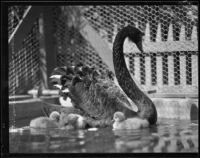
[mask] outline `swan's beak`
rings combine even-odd
[[[54,85],[54,86],[60,89],[62,89],[62,86],[58,84]]]
[[[54,75],[50,76],[50,78],[55,79],[60,79],[62,75]]]
[[[51,81],[50,82],[56,87],[60,89],[62,88],[60,78],[61,80],[62,75],[54,75],[50,76]]]
[[[64,88],[66,89],[62,90],[63,93],[69,93],[69,89],[68,88]]]
[[[136,45],[141,52],[143,53],[144,52],[143,49],[142,40],[141,40],[137,43],[136,44]]]

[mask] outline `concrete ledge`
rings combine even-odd
[[[177,119],[198,120],[198,100],[196,99],[189,99],[171,98],[152,98],[153,101],[156,107],[158,114],[158,118],[164,118]]]
[[[155,93],[151,94],[148,94],[149,97],[154,98],[169,98],[167,99],[172,98],[177,98],[175,99],[179,98],[177,99],[183,98],[181,99],[185,98],[183,99],[188,98],[198,98],[198,94],[196,93],[182,93],[184,94],[178,93],[180,94],[174,93]]]
[[[198,120],[198,99],[190,99],[170,98],[152,98],[153,102],[154,102],[157,109],[158,114],[158,118],[181,119],[192,120]],[[49,97],[45,96],[44,97],[33,99],[9,101],[9,119],[10,125],[14,123],[14,119],[16,124],[19,122],[23,122],[23,120],[27,120],[25,121],[28,122],[33,118],[40,116],[44,116],[42,109],[43,106],[51,106],[51,104],[55,104],[51,108],[56,108],[56,106],[55,105],[59,105],[58,96],[53,96]]]
[[[44,116],[44,114],[42,110],[43,102],[46,102],[55,104],[59,104],[58,97],[59,96],[53,96],[49,97],[44,97],[32,99],[18,100],[13,101],[9,101],[9,121],[10,125],[14,123],[16,123],[21,120],[26,119],[24,120],[30,119],[35,117]]]
[[[29,99],[34,98],[30,95],[16,95],[14,96],[9,96],[9,101],[15,101]]]

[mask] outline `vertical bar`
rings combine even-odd
[[[130,71],[130,62],[129,55],[131,54],[127,54],[123,57],[125,58],[126,65],[129,71]]]
[[[134,77],[138,83],[142,83],[140,81],[140,58],[141,57],[137,56],[135,58],[135,76]]]
[[[145,70],[146,76],[145,74],[146,80],[146,87],[150,87],[151,85],[151,61],[150,56],[146,56],[145,59]]]
[[[132,53],[128,54],[130,55],[129,61],[130,65],[130,71],[131,75],[133,75],[134,77],[135,71],[135,67],[134,66],[135,64],[134,63],[135,55]]]
[[[146,80],[145,75],[145,55],[142,54],[140,57],[140,80],[141,80],[140,84],[145,85]]]
[[[157,33],[156,38],[156,42],[161,42],[162,41],[161,32],[161,23],[158,23]]]
[[[162,56],[156,56],[157,61],[156,59],[157,62],[156,63],[157,79],[157,85],[158,87],[162,87],[163,83],[162,80],[163,82],[163,73],[162,60]]]
[[[47,75],[46,60],[46,53],[45,46],[44,31],[44,23],[43,14],[41,14],[41,16],[39,18],[39,60],[40,74],[41,84],[41,88],[46,88],[46,89],[48,88],[47,83]]]
[[[191,38],[193,41],[197,41],[198,39],[197,40],[198,33],[197,32],[197,28],[198,27],[194,26],[193,27]]]
[[[53,21],[53,6],[46,6],[44,7],[43,8],[43,12],[44,28],[43,32],[44,38],[44,47],[43,51],[46,52],[46,72],[45,85],[48,88],[52,87],[52,85],[50,85],[49,78],[52,71],[56,66],[56,53],[55,49],[54,42]]]
[[[186,56],[186,67],[187,65],[186,70],[186,84],[188,85],[192,85],[192,54],[190,53],[189,52]]]
[[[169,86],[173,86],[174,84],[174,64],[173,60],[174,62],[173,57],[174,56],[170,55],[168,57],[168,77],[169,83],[168,84]]]
[[[194,86],[198,86],[198,59],[197,55],[192,55],[192,85]]]
[[[150,42],[150,26],[148,22],[146,25],[145,34],[144,42],[145,41],[146,42]]]
[[[167,41],[173,41],[173,31],[172,24],[170,24],[169,27],[168,36]]]
[[[180,36],[180,41],[185,41],[186,40],[185,35],[185,26],[183,25],[181,25]]]
[[[180,58],[180,80],[181,86],[184,86],[185,88],[186,82],[186,56],[185,55],[181,55]]]
[[[151,80],[151,84],[155,86],[157,83],[157,78],[156,65],[156,61],[157,61],[156,57],[156,53],[152,53],[151,57],[150,55],[151,59],[151,78],[152,76]]]
[[[174,84],[176,85],[180,85],[180,52],[174,52],[173,56],[174,62]]]
[[[169,81],[168,74],[169,69],[168,71],[169,67],[168,69],[168,56],[164,55],[162,55],[162,63],[163,77],[162,75],[163,79],[163,85],[168,85]]]

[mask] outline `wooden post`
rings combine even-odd
[[[156,62],[157,60],[156,64],[157,78],[157,85],[159,88],[163,87],[163,71],[162,60],[162,56],[156,56]]]
[[[48,89],[48,88],[52,87],[49,81],[49,78],[52,71],[56,66],[56,54],[54,45],[53,26],[53,6],[44,6],[43,9],[40,19],[39,25],[40,39],[40,61],[40,68],[42,76],[42,80],[44,88]]]
[[[130,59],[129,55],[131,54],[127,54],[127,56],[124,56],[126,64],[127,67],[130,72],[130,61],[129,57]]]
[[[169,83],[168,81],[168,86],[174,86],[174,60],[172,59],[174,59],[172,55],[169,55],[168,58],[168,79]]]
[[[184,55],[180,56],[180,73],[181,83],[180,81],[181,85],[182,86],[185,88],[186,84],[186,57],[187,56]]]
[[[140,58],[141,57],[137,56],[135,58],[135,66],[134,64],[135,68],[135,73],[134,77],[139,84],[141,84],[140,77]]]
[[[146,78],[146,86],[148,89],[151,85],[151,79],[152,81],[151,76],[151,60],[150,56],[146,56],[145,59],[145,67],[146,71],[145,69],[146,76],[145,74]]]
[[[196,55],[192,55],[192,85],[194,86],[198,86],[198,75],[199,77],[198,72],[198,56]]]

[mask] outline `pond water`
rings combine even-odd
[[[198,152],[198,121],[194,121],[163,119],[158,119],[158,125],[149,128],[138,130],[115,130],[115,131],[110,128],[79,130],[74,130],[52,129],[35,129],[27,127],[19,128],[13,128],[9,130],[9,152],[12,153],[81,153],[79,152],[86,153],[133,153],[137,152],[142,153],[151,152]]]

